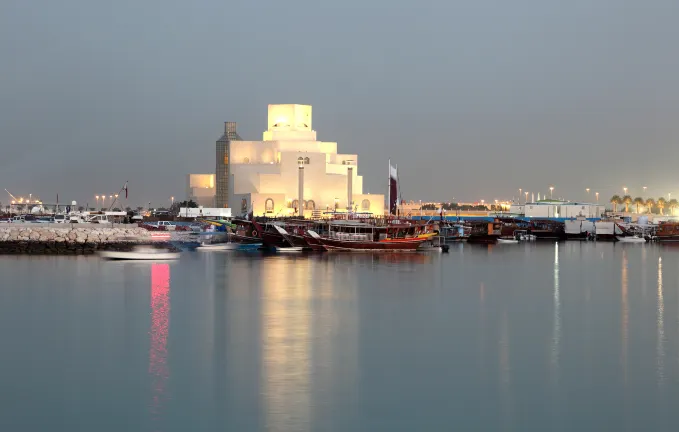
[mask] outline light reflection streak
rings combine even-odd
[[[282,260],[270,261],[263,279],[262,306],[262,374],[263,396],[265,401],[267,421],[267,428],[273,430],[303,430],[308,428],[311,419],[310,406],[311,341],[313,336],[311,322],[311,284],[310,267],[308,262]]]
[[[621,281],[621,295],[622,319],[621,323],[622,327],[621,331],[622,339],[622,353],[621,355],[624,381],[625,385],[627,384],[627,364],[628,342],[628,328],[629,318],[628,295],[628,260],[626,254],[626,250],[623,249],[622,256]]]
[[[665,354],[664,341],[665,337],[664,332],[664,308],[663,287],[662,258],[659,256],[658,263],[657,301],[657,370],[657,375],[658,385],[663,385],[665,377],[664,366],[664,360]]]
[[[510,352],[510,344],[509,325],[507,312],[505,311],[502,318],[499,343],[499,358],[500,380],[502,399],[502,409],[504,417],[503,424],[507,425],[511,424],[511,416],[512,412],[511,399],[511,375]]]
[[[159,263],[151,265],[151,296],[150,300],[151,314],[149,365],[149,372],[152,384],[152,399],[151,414],[156,415],[160,414],[165,393],[165,388],[169,373],[167,362],[167,343],[169,324],[170,300],[170,269],[168,263]]]
[[[555,242],[554,271],[553,307],[553,331],[552,338],[551,361],[550,361],[553,371],[553,378],[556,383],[558,380],[560,352],[561,323],[560,310],[560,301],[559,278],[559,244]]]

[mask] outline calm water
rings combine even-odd
[[[571,244],[503,245],[492,248],[461,245],[446,255],[367,255],[263,256],[258,254],[186,253],[174,264],[104,262],[92,257],[0,257],[0,430],[139,431],[431,431],[440,430],[583,431],[622,430],[675,431],[679,426],[679,249],[655,245]]]

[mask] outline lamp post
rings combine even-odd
[[[527,199],[529,192],[530,191],[527,191],[523,194],[525,195],[524,204],[524,206],[527,202]]]
[[[642,187],[644,192],[644,196],[645,196],[647,188],[648,187],[644,186]]]
[[[95,198],[96,202],[98,208],[99,206],[99,200],[100,196],[99,195],[95,195]]]
[[[598,204],[599,201],[599,192],[595,192],[596,200]]]
[[[520,203],[520,198],[522,194],[522,188],[519,188],[519,205]]]
[[[627,187],[623,187],[624,195],[627,195],[627,192],[628,188]]]
[[[589,202],[590,198],[590,188],[586,188],[587,195],[587,199]]]
[[[550,200],[553,199],[553,193],[554,187],[552,186],[549,187],[550,193]]]

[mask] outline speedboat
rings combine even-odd
[[[518,244],[519,242],[519,240],[514,239],[500,238],[496,240],[498,244]]]
[[[160,249],[149,246],[136,246],[130,251],[100,251],[99,254],[102,258],[110,260],[171,260],[178,259],[180,254],[176,252],[172,252],[167,249]]]
[[[645,243],[647,240],[643,237],[636,235],[632,236],[617,236],[617,240],[621,242],[628,243]]]
[[[196,246],[196,250],[203,251],[221,251],[236,250],[240,249],[240,245],[238,243],[234,243],[228,242],[229,243],[224,243],[206,244],[204,243],[197,247]]]

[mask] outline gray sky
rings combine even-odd
[[[240,135],[247,139],[262,139],[268,103],[302,103],[314,106],[314,126],[321,140],[338,141],[341,152],[357,152],[366,190],[374,193],[385,192],[388,157],[398,164],[405,199],[460,200],[496,199],[518,195],[518,189],[546,192],[553,183],[556,196],[584,200],[586,186],[601,192],[602,201],[627,186],[634,197],[647,185],[652,196],[679,192],[677,170],[679,130],[679,3],[675,0],[549,0],[407,1],[397,0],[289,1],[159,0],[100,2],[89,0],[4,0],[0,7],[0,187],[19,195],[32,193],[50,201],[59,192],[61,200],[93,201],[96,193],[114,193],[129,179],[132,203],[162,205],[172,195],[183,198],[186,173],[214,172],[214,141],[219,137],[225,120],[238,121]]]

